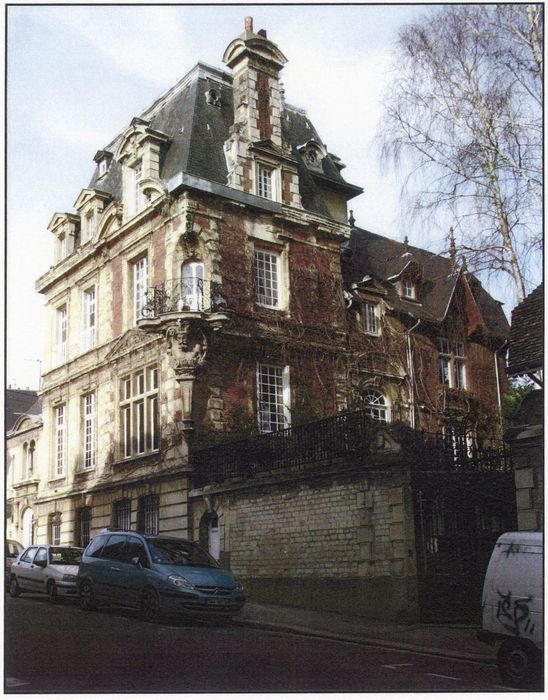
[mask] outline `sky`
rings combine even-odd
[[[247,5],[21,6],[8,7],[7,82],[7,385],[37,389],[45,337],[43,297],[34,291],[35,280],[49,269],[53,260],[53,235],[46,229],[54,212],[71,212],[81,190],[87,186],[94,169],[93,156],[199,61],[223,68],[222,56],[227,45],[243,31],[245,15],[253,15],[255,32],[263,27],[289,60],[281,75],[288,103],[305,109],[330,152],[337,154],[347,166],[343,173],[346,180],[363,187],[365,193],[350,203],[358,226],[402,241],[406,234],[412,244],[443,251],[447,232],[406,221],[400,189],[406,174],[383,168],[376,137],[382,115],[381,98],[391,76],[391,57],[399,27],[423,15],[427,8],[413,5],[271,5]]]

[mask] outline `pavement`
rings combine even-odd
[[[234,621],[241,625],[318,637],[367,645],[425,653],[437,656],[487,663],[496,663],[496,648],[479,641],[476,636],[478,626],[459,624],[428,624],[424,623],[404,624],[373,622],[360,617],[345,615],[334,612],[319,611],[250,602],[246,602],[242,612]]]

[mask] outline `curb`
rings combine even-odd
[[[281,623],[263,622],[233,618],[232,623],[241,626],[257,629],[263,629],[275,631],[283,631],[301,635],[329,640],[346,642],[368,646],[374,646],[389,649],[395,649],[445,658],[450,658],[484,664],[496,665],[496,658],[492,655],[485,655],[431,647],[370,637],[363,637],[319,630]]]

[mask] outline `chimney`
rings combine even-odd
[[[249,16],[245,18],[245,32],[248,32],[253,33],[253,17]]]
[[[258,35],[266,39],[267,38],[267,34],[266,30],[262,29],[258,31]]]

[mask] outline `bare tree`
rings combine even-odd
[[[431,11],[419,21],[400,30],[397,46],[395,77],[384,99],[385,113],[380,132],[384,157],[398,165],[402,159],[411,166],[405,189],[412,198],[414,212],[449,212],[458,228],[462,250],[474,271],[510,275],[519,301],[526,295],[531,255],[539,255],[542,244],[542,118],[543,18],[541,5],[450,5]]]

